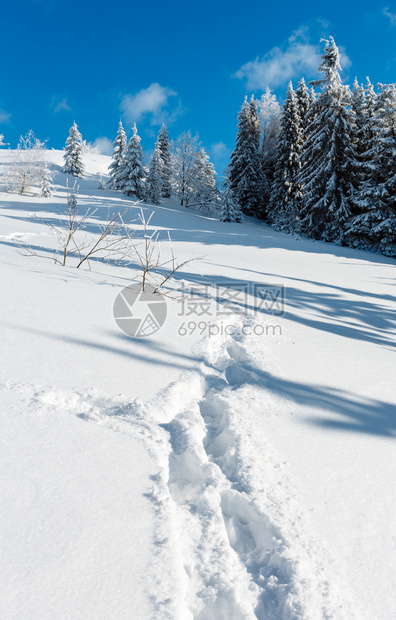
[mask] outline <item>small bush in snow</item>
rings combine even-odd
[[[18,146],[13,155],[13,160],[6,173],[6,187],[7,191],[23,194],[30,188],[36,185],[41,185],[46,166],[45,161],[45,143],[40,141],[35,137],[34,133],[31,129],[25,136],[21,136]]]

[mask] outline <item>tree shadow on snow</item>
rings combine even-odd
[[[396,404],[373,399],[360,398],[353,394],[321,385],[312,385],[285,380],[259,368],[251,361],[245,360],[240,363],[231,364],[225,371],[225,379],[234,390],[246,384],[255,385],[263,394],[263,403],[267,402],[264,394],[270,393],[303,407],[308,411],[314,410],[311,416],[308,412],[302,418],[302,422],[335,431],[346,431],[363,434],[369,434],[381,437],[396,438]],[[111,330],[105,335],[110,344],[37,329],[30,327],[24,327],[7,324],[8,327],[80,347],[91,349],[93,354],[98,351],[157,366],[169,366],[177,371],[176,380],[179,373],[186,370],[186,364],[194,368],[200,362],[208,364],[203,357],[170,350],[168,345],[164,345],[152,338],[133,338]],[[327,412],[330,417],[324,417],[323,412]]]
[[[253,383],[266,392],[273,393],[308,409],[318,410],[311,415],[307,414],[303,417],[302,422],[331,430],[348,431],[357,433],[368,434],[391,438],[396,438],[396,403],[364,398],[359,398],[352,394],[324,386],[299,383],[283,379],[260,369],[248,362],[243,362],[241,373],[239,368],[230,367],[226,373],[229,383],[236,388],[245,383]],[[322,412],[328,412],[329,417],[323,417]]]

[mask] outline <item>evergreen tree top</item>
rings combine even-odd
[[[142,155],[142,148],[140,143],[142,138],[138,135],[136,123],[135,122],[132,128],[132,135],[128,143],[128,148],[129,152],[134,151],[136,151],[135,150],[139,152],[139,157],[143,156]]]
[[[126,140],[126,134],[122,124],[122,120],[121,122],[120,120],[116,138],[116,139],[113,144],[113,146],[115,146],[121,142],[125,142]]]
[[[164,155],[164,151],[166,151],[170,149],[170,142],[166,125],[163,123],[157,137],[156,145],[160,145],[159,146],[163,153]]]
[[[298,102],[302,125],[305,126],[307,113],[312,102],[312,99],[304,78],[301,78],[298,84],[297,88],[295,92]]]
[[[75,121],[74,121],[72,126],[69,131],[70,136],[74,136],[73,137],[78,139],[80,137],[81,139],[81,135],[78,129],[78,126]]]
[[[308,83],[313,86],[319,86],[325,89],[341,86],[342,82],[339,72],[341,71],[340,58],[340,54],[337,45],[336,45],[333,37],[329,37],[329,40],[325,39],[320,40],[326,44],[322,58],[322,62],[318,68],[319,73],[324,73],[325,77],[322,79],[312,81]]]

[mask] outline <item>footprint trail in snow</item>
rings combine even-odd
[[[32,407],[60,408],[141,439],[158,464],[159,470],[147,495],[152,503],[156,518],[155,544],[156,556],[150,579],[152,586],[151,602],[154,620],[362,620],[362,613],[352,610],[345,591],[339,585],[326,551],[309,533],[309,524],[298,503],[297,494],[288,476],[287,465],[262,436],[257,436],[255,419],[268,414],[265,390],[260,384],[260,376],[255,372],[240,330],[237,335],[207,339],[201,343],[201,362],[196,369],[188,372],[148,403],[103,397],[93,392],[65,392],[29,389],[27,395]],[[240,326],[249,319],[234,318],[234,322]],[[22,389],[22,386],[3,386],[3,389]]]

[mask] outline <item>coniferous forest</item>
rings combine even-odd
[[[278,230],[302,234],[312,238],[379,252],[396,257],[396,85],[379,83],[376,91],[368,78],[364,86],[355,79],[352,90],[342,83],[339,51],[332,37],[326,43],[319,70],[323,77],[306,85],[302,77],[295,91],[290,81],[282,108],[277,108],[273,97],[267,92],[259,102],[246,98],[239,113],[237,139],[228,170],[228,183],[242,212],[262,219]]]
[[[268,88],[259,101],[246,96],[238,116],[236,143],[226,171],[223,186],[217,187],[215,170],[198,137],[184,131],[174,142],[169,139],[167,128],[163,125],[158,135],[151,161],[146,165],[136,125],[128,142],[121,121],[115,140],[108,187],[154,204],[174,194],[182,206],[203,209],[225,222],[241,222],[242,214],[263,220],[275,229],[333,243],[379,252],[394,257],[396,253],[396,84],[378,84],[376,90],[367,77],[364,86],[355,78],[352,88],[342,83],[340,54],[334,39],[326,40],[319,71],[321,78],[307,83],[301,78],[295,90],[290,81],[282,107]],[[82,154],[83,142],[75,122],[66,143],[64,172],[78,176],[83,174]]]

